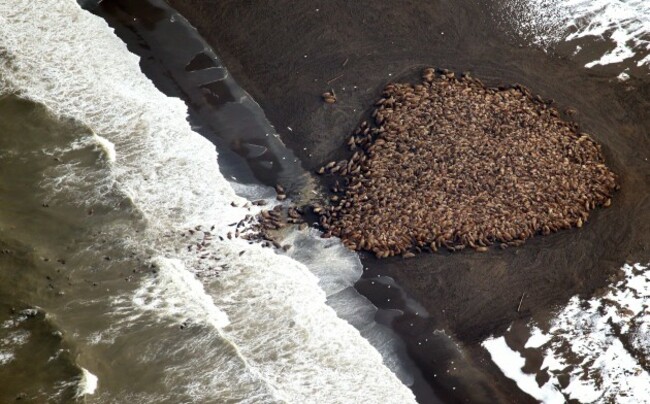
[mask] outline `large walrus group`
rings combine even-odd
[[[327,164],[317,172],[338,176],[329,203],[315,209],[326,236],[338,236],[350,249],[371,251],[379,257],[401,255],[408,257],[424,250],[435,251],[443,247],[454,252],[468,247],[485,252],[490,245],[498,244],[503,248],[521,243],[532,236],[585,225],[591,210],[598,206],[610,206],[613,192],[618,187],[616,175],[606,166],[600,146],[588,134],[580,132],[576,124],[564,121],[550,102],[532,94],[522,85],[488,88],[479,80],[466,75],[459,77],[446,70],[425,69],[422,82],[414,85],[393,83],[386,86],[372,113],[371,122],[363,122],[348,141],[352,155],[350,159]]]

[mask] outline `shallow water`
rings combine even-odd
[[[3,135],[0,141],[3,191],[0,203],[3,248],[1,277],[3,301],[2,322],[4,360],[1,369],[4,388],[0,390],[0,401],[8,402],[22,395],[29,399],[68,402],[77,394],[77,382],[83,380],[82,366],[87,365],[87,360],[80,351],[82,347],[74,334],[80,330],[65,327],[69,307],[94,300],[100,288],[116,285],[121,289],[119,269],[124,269],[121,263],[103,260],[100,255],[118,247],[115,241],[102,240],[100,233],[111,227],[121,227],[125,219],[134,220],[132,226],[137,227],[137,219],[131,217],[129,203],[119,206],[125,199],[100,185],[97,189],[105,191],[101,203],[76,200],[75,188],[67,189],[67,181],[97,163],[102,166],[106,155],[101,152],[89,128],[69,120],[58,120],[44,107],[11,95],[0,96],[0,131]],[[90,328],[106,323],[96,313],[104,313],[111,302],[105,301],[96,305],[93,316],[75,315],[84,321],[78,326]],[[19,341],[13,337],[16,333],[23,335]],[[88,215],[87,209],[94,209],[93,215]],[[100,167],[97,174],[104,176]],[[60,181],[47,181],[54,178]]]

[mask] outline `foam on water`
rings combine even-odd
[[[11,352],[1,351],[0,349],[0,366],[4,365],[12,361],[15,357],[15,355]]]
[[[62,335],[48,316],[41,308],[29,307],[19,310],[20,303],[14,302],[7,304],[5,295],[0,303],[0,381],[0,402],[5,403],[21,400],[29,402],[49,402],[54,403],[71,402],[77,391],[83,373],[73,362],[74,354],[63,340]]]
[[[238,239],[212,242],[209,252],[220,260],[219,276],[199,281],[192,277],[207,265],[175,235],[200,225],[222,235],[228,231],[228,225],[251,212],[220,173],[214,145],[191,130],[186,120],[187,108],[180,100],[166,97],[140,72],[138,61],[114,35],[104,21],[80,9],[75,0],[0,1],[0,92],[11,92],[44,105],[58,117],[76,119],[92,130],[92,136],[75,141],[65,153],[78,147],[95,147],[105,163],[97,173],[79,172],[74,164],[62,164],[45,188],[78,193],[77,200],[101,203],[109,190],[125,196],[140,213],[146,228],[137,234],[116,234],[133,250],[148,254],[158,271],[143,283],[131,299],[115,302],[171,321],[185,317],[210,329],[211,336],[185,344],[183,353],[210,346],[208,341],[224,341],[223,352],[198,351],[186,358],[187,364],[166,370],[170,383],[193,376],[193,384],[177,388],[195,395],[194,399],[228,399],[248,397],[243,386],[239,396],[232,391],[241,381],[253,386],[251,399],[260,402],[413,402],[413,395],[382,362],[382,358],[359,333],[326,305],[326,294],[318,285],[318,280],[305,266],[292,259]],[[83,372],[83,391],[95,391],[97,379]],[[133,320],[144,321],[148,317],[142,316]]]
[[[361,276],[363,267],[358,255],[345,247],[338,238],[321,239],[317,230],[310,228],[304,231],[289,233],[281,242],[294,246],[289,251],[289,256],[305,265],[318,278],[320,286],[326,294],[328,305],[334,309],[339,316],[354,326],[382,355],[385,365],[394,372],[403,383],[410,386],[414,383],[414,377],[405,365],[410,359],[406,353],[406,348],[397,335],[389,328],[376,322],[375,320],[378,309],[366,298],[357,292],[353,285]]]
[[[360,277],[362,273],[362,265],[358,255],[349,250],[337,239],[326,239],[320,238],[317,230],[311,229],[307,232],[292,232],[282,242],[295,246],[289,252],[290,256],[304,264],[318,277],[320,286],[329,297],[353,285]],[[331,271],[331,268],[337,268],[336,272]]]
[[[97,388],[98,382],[98,378],[93,374],[86,369],[82,367],[82,375],[80,380],[78,384],[77,397],[81,397],[86,395],[90,395],[94,394]]]
[[[540,367],[533,373],[523,373],[524,359],[519,352],[508,345],[504,337],[488,339],[482,343],[506,376],[516,381],[521,389],[542,402],[561,403],[569,399],[587,403],[633,403],[650,402],[650,372],[644,367],[649,357],[650,330],[648,324],[650,309],[650,272],[645,265],[625,265],[622,269],[624,278],[607,289],[602,297],[594,297],[587,300],[576,297],[572,298],[567,306],[556,315],[547,329],[533,324],[530,336],[524,347],[529,355],[531,350],[539,353],[544,359]],[[547,380],[541,384],[537,380]],[[567,382],[562,382],[563,376]]]
[[[15,332],[10,334],[4,338],[0,339],[0,367],[14,360],[15,358],[15,354],[13,351],[17,345],[22,345],[27,336],[21,336],[24,338],[16,338],[17,336]]]
[[[0,367],[7,364],[15,359],[15,350],[28,341],[30,335],[28,331],[19,329],[10,332],[2,338],[0,338]],[[7,320],[6,324],[3,324],[3,328],[10,328],[14,327],[16,323]]]
[[[547,49],[552,47],[563,41],[577,41],[583,39],[595,39],[599,41],[608,41],[612,43],[594,59],[585,64],[588,69],[595,66],[627,62],[642,66],[650,67],[650,3],[646,0],[508,0],[504,2],[503,11],[508,19],[506,23],[521,37]],[[580,53],[584,48],[576,44],[574,55]]]
[[[207,324],[217,328],[226,327],[229,323],[227,315],[215,306],[212,297],[207,294],[202,284],[191,272],[187,271],[178,259],[159,258],[154,261],[158,269],[158,276],[147,279],[133,297],[134,304],[144,310],[155,312],[164,312],[167,317],[177,317],[182,321],[189,317],[204,320]],[[186,299],[187,295],[192,296],[192,300]]]
[[[98,145],[102,148],[109,162],[114,163],[116,159],[115,145],[113,144],[105,138],[102,137],[95,134],[94,139]]]
[[[40,186],[48,192],[47,198],[49,202],[56,201],[63,201],[85,207],[104,205],[109,205],[114,202],[116,198],[128,198],[128,196],[117,187],[117,180],[110,166],[115,160],[115,150],[113,145],[106,139],[91,133],[71,133],[69,137],[77,137],[66,147],[43,148],[37,152],[42,153],[34,158],[40,158],[44,155],[58,160],[62,163],[49,168],[45,173],[45,177]],[[78,153],[83,154],[85,153],[96,156],[96,160],[90,163],[83,164],[74,155]],[[75,188],[84,193],[84,197],[71,201],[67,194],[69,190]]]

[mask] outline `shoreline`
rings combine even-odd
[[[263,110],[227,75],[219,74],[217,80],[224,82],[222,91],[218,94],[222,99],[206,97],[207,102],[203,101],[203,94],[196,92],[204,87],[192,75],[197,71],[211,73],[213,67],[221,68],[221,61],[196,34],[189,34],[183,22],[170,30],[152,28],[160,22],[168,29],[170,24],[163,20],[171,15],[171,23],[182,17],[156,0],[135,5],[109,3],[85,5],[86,9],[106,20],[130,51],[140,57],[143,72],[166,95],[183,99],[188,107],[188,118],[194,130],[215,144],[219,152],[220,169],[225,177],[230,175],[234,189],[246,193],[245,188],[249,185],[268,187],[268,191],[274,194],[273,185],[279,183],[288,184],[287,190],[299,198],[310,191],[314,176],[310,176],[297,164],[298,160],[278,139],[268,135],[275,129],[267,125]],[[380,346],[388,341],[395,346],[381,353],[390,363],[398,361],[396,374],[403,374],[412,381],[406,386],[415,391],[428,402],[440,402],[409,357],[401,339],[394,335],[390,324],[378,318],[370,320],[375,326],[367,330],[369,323],[355,324],[354,314],[347,321],[361,332],[370,332],[374,338],[366,338],[379,351]],[[242,127],[242,120],[254,121],[257,125],[244,124],[245,129],[254,129],[244,135],[244,140],[228,137],[236,127]],[[376,309],[367,299],[350,287],[356,295],[360,310],[367,310],[366,304]],[[244,99],[243,105],[234,118],[230,118],[227,113],[234,111],[231,102],[235,99]],[[259,160],[280,163],[271,171],[259,164]],[[309,236],[294,233],[289,238],[308,240]],[[330,307],[335,308],[342,298],[332,295],[333,299],[339,301]],[[178,45],[188,47],[179,52],[174,52]],[[258,151],[265,150],[251,157],[249,151]],[[317,237],[311,243],[324,241]],[[298,263],[303,261],[299,258],[294,258]]]
[[[387,20],[381,5],[363,4],[349,7],[300,3],[290,12],[287,4],[280,2],[268,7],[238,6],[236,1],[207,6],[200,1],[170,1],[212,45],[239,84],[252,94],[281,134],[283,142],[297,155],[305,169],[312,170],[327,161],[349,157],[344,141],[388,81],[408,81],[418,75],[421,67],[434,64],[460,71],[469,69],[478,77],[493,85],[509,82],[522,82],[535,92],[556,99],[562,107],[572,105],[574,95],[581,123],[604,144],[607,160],[624,181],[622,195],[616,195],[611,212],[597,212],[582,232],[571,230],[531,240],[523,247],[486,255],[469,253],[425,255],[405,261],[399,258],[380,260],[362,253],[362,261],[367,268],[356,287],[379,308],[388,312],[396,308],[396,300],[386,301],[392,295],[371,285],[374,280],[392,278],[431,313],[415,329],[410,325],[414,317],[409,313],[387,321],[408,343],[410,352],[437,393],[450,402],[463,397],[433,376],[446,366],[436,352],[428,352],[419,345],[424,337],[442,328],[471,352],[471,360],[490,377],[485,381],[499,392],[499,402],[508,399],[531,400],[485,358],[486,353],[476,345],[487,336],[503,332],[513,320],[546,316],[553,307],[563,303],[575,294],[588,294],[607,283],[607,276],[618,268],[618,263],[648,247],[649,226],[623,219],[623,212],[630,208],[642,221],[649,203],[647,198],[627,192],[626,186],[644,190],[643,163],[626,164],[634,153],[633,140],[639,143],[642,151],[650,149],[643,139],[643,129],[650,119],[642,110],[643,104],[633,107],[635,99],[626,100],[605,77],[593,77],[572,65],[546,57],[539,66],[533,66],[543,56],[539,50],[521,49],[500,42],[503,38],[496,33],[486,36],[487,50],[481,49],[482,33],[486,25],[478,10],[468,10],[467,5],[409,4],[392,20]],[[626,128],[632,140],[604,138],[608,132],[619,133],[624,119],[635,115],[637,123]],[[332,106],[324,105],[319,95],[333,85],[341,100]],[[593,104],[588,94],[574,94],[582,86],[591,90],[605,88]],[[399,25],[420,15],[419,22],[434,21],[428,28]],[[522,291],[527,294],[522,312],[516,311]],[[353,27],[348,23],[357,19],[356,15],[367,16],[361,25]],[[565,86],[556,82],[559,77],[578,81]],[[379,26],[394,28],[387,33],[373,32]],[[481,22],[475,29],[466,24],[473,18]],[[329,30],[327,38],[319,34],[319,28]],[[282,43],[295,43],[295,48],[285,49]],[[461,10],[458,22],[449,16]],[[379,43],[386,45],[383,53],[378,50]],[[599,253],[589,256],[596,246]]]

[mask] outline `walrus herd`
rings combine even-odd
[[[313,210],[319,215],[324,237],[337,236],[351,249],[371,251],[378,257],[400,256],[409,257],[424,250],[436,251],[442,247],[454,252],[469,247],[481,252],[497,242],[502,248],[521,244],[530,237],[573,227],[582,227],[594,207],[610,205],[613,192],[618,188],[616,175],[606,166],[601,148],[588,134],[580,132],[577,125],[563,120],[551,102],[534,95],[522,85],[488,88],[481,81],[466,74],[457,77],[453,72],[430,68],[423,71],[422,82],[417,84],[391,83],[386,86],[369,122],[364,121],[347,141],[353,154],[350,159],[326,164],[317,173],[338,176],[328,203]]]

